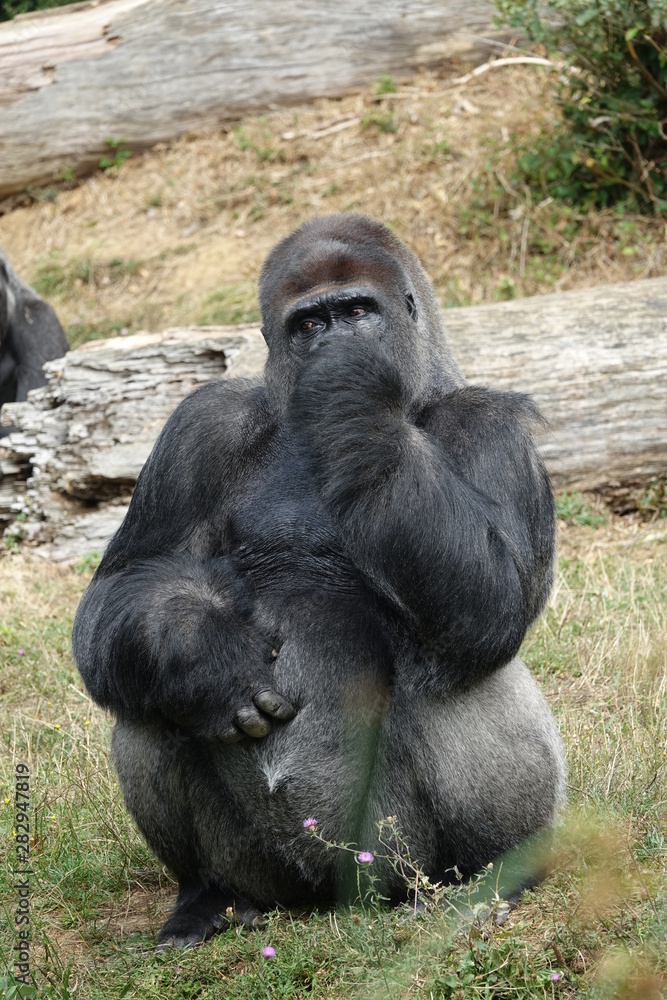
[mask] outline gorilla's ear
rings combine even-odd
[[[418,318],[418,312],[416,304],[413,296],[410,291],[405,291],[404,294],[408,311],[409,314],[412,320],[416,322]]]

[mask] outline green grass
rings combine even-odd
[[[124,330],[130,331],[134,325],[130,318],[126,321],[103,319],[93,324],[85,323],[71,323],[67,328],[66,333],[71,351],[89,341],[116,337]]]
[[[606,523],[606,516],[592,510],[590,504],[586,503],[581,493],[561,493],[556,498],[556,512],[559,519],[570,524],[579,524],[594,527]]]
[[[0,844],[0,903],[2,907],[0,985],[14,941],[11,929],[16,898],[12,871],[14,808],[11,800],[15,762],[28,761],[31,772],[33,974],[41,996],[54,998],[216,1000],[275,998],[494,998],[617,998],[658,1000],[667,986],[667,532],[660,521],[651,536],[634,534],[620,519],[605,526],[564,524],[559,571],[550,607],[524,643],[523,654],[545,690],[561,725],[569,762],[569,804],[558,830],[552,874],[522,901],[503,926],[454,918],[446,904],[415,919],[405,910],[389,911],[370,904],[319,911],[275,910],[262,931],[229,930],[197,950],[157,957],[152,953],[156,933],[174,898],[174,882],[144,845],[126,813],[109,759],[110,720],[87,699],[68,651],[73,610],[95,564],[94,556],[69,570],[13,555],[0,560],[1,659]],[[19,996],[8,980],[0,996]],[[276,957],[263,958],[262,947],[271,944]]]
[[[143,263],[134,259],[124,259],[120,257],[114,257],[107,261],[96,260],[90,257],[62,261],[57,254],[53,254],[36,268],[31,278],[31,284],[38,293],[46,298],[59,298],[77,288],[85,285],[93,287],[115,285],[137,273]]]
[[[198,325],[221,325],[259,322],[260,316],[257,301],[255,284],[251,282],[228,282],[206,298],[204,307],[198,319]]]

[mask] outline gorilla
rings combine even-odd
[[[52,307],[39,297],[35,291],[18,278],[2,251],[0,249],[0,408],[5,402],[26,401],[28,391],[45,384],[46,380],[42,366],[46,362],[63,356],[69,349],[65,335]],[[0,437],[6,436],[17,428],[10,426],[0,426]]]
[[[234,921],[257,927],[263,910],[282,903],[335,901],[352,886],[354,855],[330,849],[304,829],[304,818],[315,817],[322,837],[378,853],[378,822],[392,814],[413,857],[433,881],[468,875],[551,825],[562,796],[564,773],[560,740],[550,710],[527,669],[516,656],[527,628],[544,606],[553,577],[554,509],[549,481],[530,437],[538,412],[527,396],[467,384],[451,353],[430,282],[414,255],[384,226],[358,214],[310,220],[274,248],[263,267],[258,291],[268,352],[264,380],[222,380],[195,390],[171,415],[139,477],[126,519],[112,541],[78,608],[72,637],[75,659],[91,697],[116,715],[112,751],[126,804],[151,848],[179,880],[176,909],[159,932],[158,947],[192,946]],[[406,883],[389,859],[378,857],[374,865],[380,891],[395,903],[407,897]]]

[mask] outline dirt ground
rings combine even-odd
[[[79,184],[32,191],[20,205],[0,215],[0,242],[19,274],[54,304],[74,346],[93,337],[178,325],[251,321],[256,319],[255,281],[269,247],[309,216],[344,210],[364,211],[388,223],[421,256],[443,305],[461,305],[667,273],[667,247],[664,221],[602,212],[579,215],[529,191],[515,192],[505,173],[519,143],[532,132],[553,123],[556,111],[546,90],[550,71],[534,66],[495,68],[464,84],[430,71],[398,85],[386,78],[358,94],[253,116],[213,134],[188,136],[92,176]]]

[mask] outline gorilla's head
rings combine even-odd
[[[363,215],[327,215],[307,222],[273,249],[262,268],[259,289],[264,334],[269,350],[265,379],[272,403],[284,411],[299,370],[310,354],[335,338],[358,336],[377,339],[396,365],[413,404],[422,406],[465,382],[450,351],[432,286],[418,260],[387,227]]]

